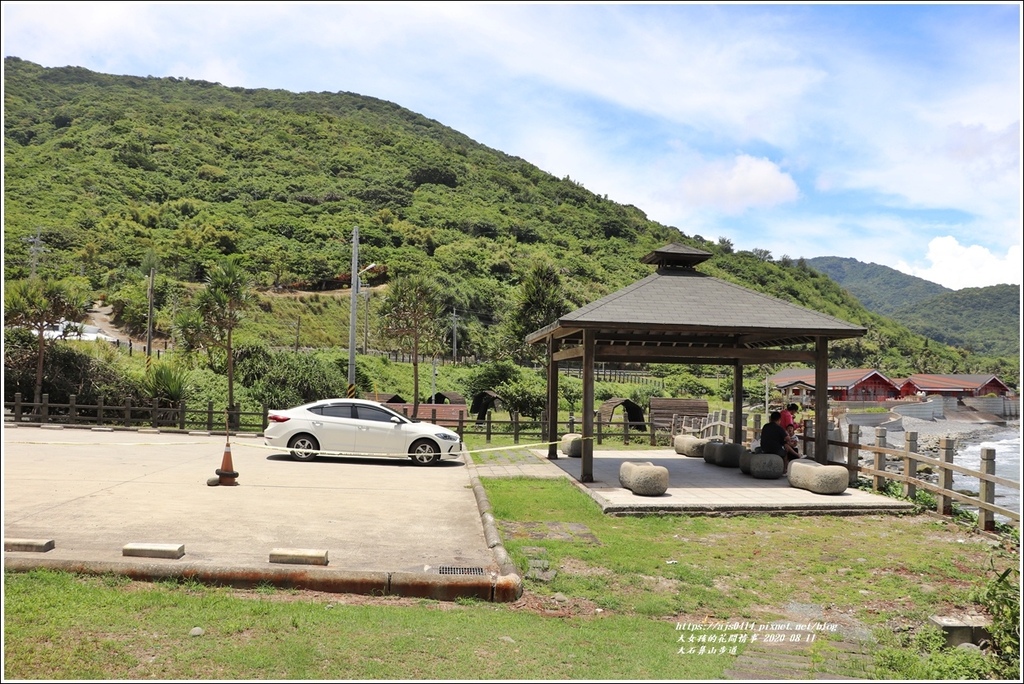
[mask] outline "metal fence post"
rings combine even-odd
[[[69,406],[68,404],[69,413],[68,414],[69,424],[74,424],[76,421],[76,395],[72,394],[69,397]]]

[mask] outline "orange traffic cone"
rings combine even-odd
[[[219,478],[219,485],[224,486],[236,486],[238,483],[234,479],[238,477],[238,473],[234,471],[232,462],[230,442],[226,442],[221,467],[215,471]]]

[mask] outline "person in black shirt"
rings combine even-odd
[[[788,439],[788,435],[785,429],[780,425],[781,413],[778,411],[772,411],[769,416],[769,422],[762,427],[760,438],[760,445],[763,453],[771,453],[776,454],[782,457],[785,464],[786,461],[786,443]]]

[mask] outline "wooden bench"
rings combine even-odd
[[[649,403],[649,422],[655,429],[670,430],[672,425],[673,416],[706,418],[709,414],[708,401],[701,399],[687,399],[651,397]]]
[[[387,404],[388,407],[414,420],[422,422],[428,422],[451,428],[456,428],[464,424],[469,418],[468,407],[464,404],[419,404],[417,414],[413,416],[413,404]]]

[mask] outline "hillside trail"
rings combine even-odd
[[[95,300],[87,312],[85,324],[95,326],[104,334],[116,339],[122,344],[127,344],[131,342],[133,347],[137,346],[143,348],[145,347],[145,339],[134,338],[118,327],[112,321],[113,306]]]

